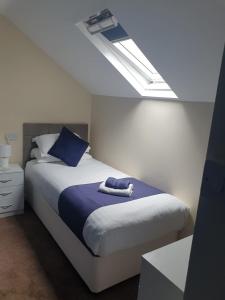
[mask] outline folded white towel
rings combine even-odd
[[[105,181],[101,183],[99,187],[98,191],[109,194],[119,196],[130,197],[132,195],[133,191],[133,184],[129,184],[129,187],[126,189],[116,189],[110,188],[105,186]]]

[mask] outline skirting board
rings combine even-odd
[[[105,257],[96,257],[92,255],[67,226],[49,205],[47,201],[42,196],[38,190],[36,190],[34,186],[30,186],[27,192],[27,199],[33,209],[52,236],[76,270],[92,292],[97,293],[122,281],[123,281],[140,273],[141,255],[155,249],[177,240],[178,232],[173,232],[157,240],[151,241],[133,248],[122,250]]]

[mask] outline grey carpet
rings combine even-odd
[[[104,291],[98,294],[91,293],[48,232],[31,209],[27,208],[24,215],[5,218],[0,220],[0,299],[3,300],[100,300],[118,300],[122,299],[137,300],[138,277],[133,278]]]

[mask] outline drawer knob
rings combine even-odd
[[[0,208],[5,209],[3,210],[7,209],[13,205],[9,205],[7,206],[0,206]]]
[[[9,193],[1,193],[0,196],[3,196],[4,197],[9,195],[13,193],[11,192],[7,192]]]
[[[2,184],[7,183],[13,181],[11,179],[9,180],[1,180],[0,183],[4,183]]]

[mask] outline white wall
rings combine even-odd
[[[94,153],[96,157],[117,168],[141,179],[150,184],[175,195],[189,204],[192,210],[192,215],[195,217],[198,201],[203,168],[207,147],[212,114],[213,108],[213,104],[187,103],[159,101],[122,99],[96,96],[93,103],[91,141]]]
[[[10,161],[17,162],[21,162],[22,158],[22,124],[25,122],[85,122],[90,123],[91,111],[91,95],[74,80],[69,74],[64,71],[43,52],[26,37],[11,23],[5,18],[0,16],[0,143],[5,142],[4,137],[6,133],[13,132],[17,133],[17,142],[12,142],[13,150],[13,156]]]

